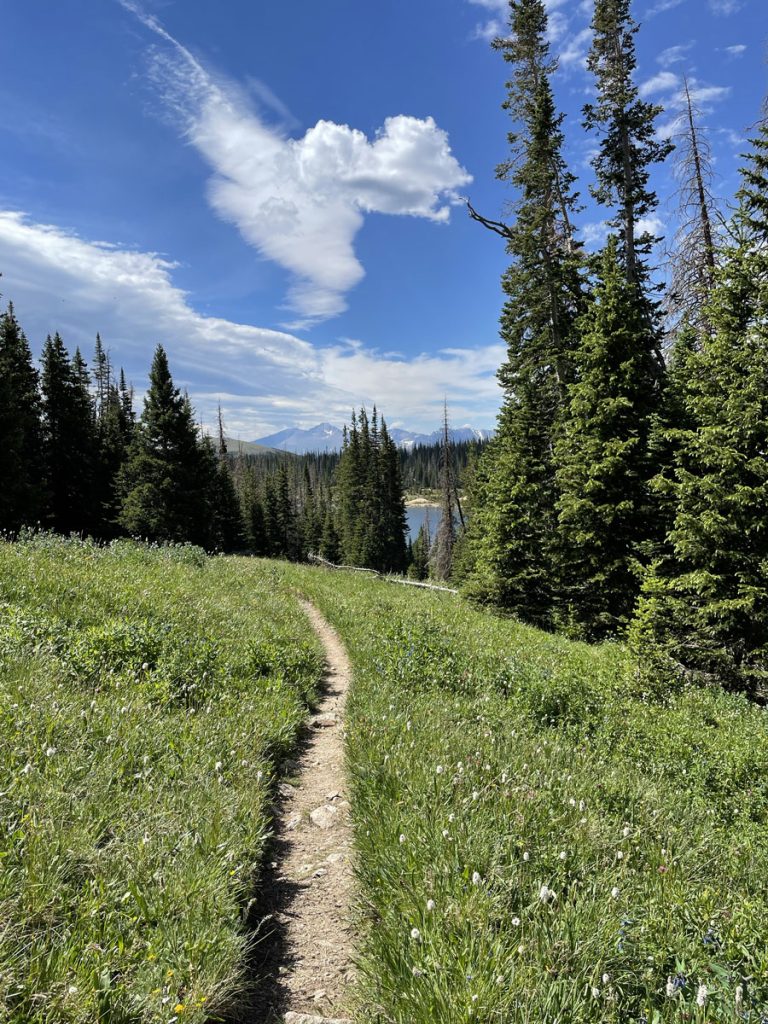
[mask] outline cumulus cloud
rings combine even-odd
[[[119,1],[162,41],[151,53],[150,74],[166,105],[175,113],[186,135],[214,172],[209,184],[209,202],[222,218],[236,225],[244,239],[268,259],[288,270],[295,277],[288,298],[290,308],[300,315],[296,327],[336,315],[346,308],[345,294],[365,276],[353,244],[368,212],[413,216],[444,224],[450,217],[450,206],[460,201],[457,190],[473,180],[452,154],[447,134],[429,117],[423,119],[402,115],[389,117],[373,139],[350,127],[322,119],[300,138],[291,138],[262,119],[239,88],[216,77],[152,17],[130,0]]]
[[[174,262],[161,255],[130,250],[110,243],[89,241],[53,225],[34,223],[19,212],[0,210],[0,266],[4,269],[3,293],[15,302],[19,317],[37,351],[45,335],[58,329],[71,350],[78,344],[88,357],[98,329],[116,364],[123,366],[141,394],[153,348],[159,341],[167,348],[177,384],[186,387],[203,422],[214,424],[217,404],[221,403],[229,434],[249,440],[290,425],[310,426],[327,418],[342,423],[354,404],[377,402],[392,423],[428,430],[440,425],[442,395],[447,395],[455,421],[490,426],[500,403],[495,373],[505,354],[498,342],[407,358],[379,353],[357,342],[318,348],[292,334],[198,313],[186,293],[173,284]],[[424,379],[431,381],[425,397]]]
[[[639,88],[640,95],[645,98],[655,94],[664,93],[680,89],[681,79],[677,74],[667,71],[662,71],[651,78],[642,83]]]
[[[733,58],[739,58],[745,53],[748,47],[744,44],[735,44],[725,48],[726,53]]]
[[[658,2],[648,10],[646,16],[651,17],[675,8],[686,0],[658,0]]]
[[[712,11],[718,15],[728,16],[740,10],[744,5],[744,0],[709,0],[709,5]]]
[[[687,42],[689,43],[675,45],[664,49],[656,58],[657,62],[663,67],[669,67],[676,63],[680,63],[687,59],[685,55],[695,46],[694,42]]]

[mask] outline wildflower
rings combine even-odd
[[[525,851],[522,856],[523,861],[525,862],[529,862],[530,858],[530,853],[527,851]]]
[[[406,724],[406,729],[407,731],[411,731],[412,725],[412,723],[409,719]]]
[[[473,994],[471,998],[472,1002],[477,1002],[478,998],[479,998],[477,994]]]
[[[568,802],[571,807],[576,807],[576,802],[575,798],[571,797]]]
[[[616,859],[621,860],[625,857],[623,851],[619,850],[616,854]]]
[[[565,851],[561,851],[559,855],[559,859],[564,862],[567,858],[567,852]]]
[[[475,801],[479,798],[479,791],[475,790],[474,790],[472,794],[472,800]]]
[[[399,838],[399,842],[401,845],[405,843],[406,839],[406,838],[404,834],[400,834]]]
[[[540,901],[547,903],[555,899],[555,894],[546,884],[542,885],[539,893],[539,897]]]
[[[150,666],[148,662],[143,662],[142,665],[142,671],[148,671]]]
[[[424,972],[420,969],[418,967],[414,966],[413,968],[412,966],[412,975],[417,978],[423,976]]]
[[[215,764],[214,769],[217,772],[221,772],[222,768],[222,762],[218,760]]]
[[[631,832],[631,831],[630,827],[626,826],[623,830],[623,834],[624,838],[628,838]]]
[[[612,898],[617,899],[618,899],[620,895],[620,891],[618,887],[614,886],[611,890],[611,894]]]
[[[444,772],[444,768],[441,764],[436,767],[436,774],[440,775]]]
[[[667,866],[663,864],[659,866],[657,870],[659,874],[664,875],[668,870]]]
[[[505,978],[501,975],[500,975],[496,977],[496,984],[499,985],[505,984],[504,983]]]
[[[454,822],[455,818],[455,814],[453,812],[449,814],[448,819],[450,823]]]
[[[21,771],[21,774],[25,775],[29,774],[32,770],[32,766],[31,762],[27,762]]]
[[[738,985],[735,991],[735,995],[734,997],[736,1010],[740,1011],[743,1005],[744,997],[744,990],[742,985]]]
[[[68,988],[68,995],[72,996],[77,995],[79,991],[77,987],[71,984]]]
[[[419,940],[421,936],[418,928],[415,927],[411,929],[410,935],[413,940]]]
[[[48,746],[45,751],[45,755],[49,758],[53,756],[57,753],[57,748],[53,746]]]
[[[697,1006],[701,1007],[705,1006],[707,1002],[708,992],[706,985],[700,984],[697,992],[696,1001]]]
[[[513,927],[517,927],[521,924],[519,917],[516,917],[516,916],[511,919],[511,923]]]
[[[579,807],[580,813],[584,811],[586,806],[585,802],[582,798],[579,802]]]
[[[478,871],[474,871],[472,877],[472,884],[476,886],[480,884],[482,880],[481,876]]]
[[[449,829],[443,829],[442,832],[442,837],[446,840],[450,838],[450,834],[448,830]]]
[[[435,908],[436,905],[434,900],[433,899],[429,899],[426,904],[426,908],[428,912],[432,912]]]
[[[602,978],[602,982],[605,986],[606,985],[610,982],[611,978],[609,974],[607,973],[603,973]]]
[[[525,949],[524,945],[520,944],[517,949],[518,954],[522,955],[524,953]]]
[[[600,995],[600,990],[597,986],[592,986],[591,989],[591,993],[593,997],[593,998],[598,999]]]

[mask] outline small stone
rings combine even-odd
[[[329,802],[339,798],[340,793],[337,791],[326,794],[326,798]]]
[[[284,1020],[286,1024],[352,1024],[351,1020],[347,1019],[334,1018],[332,1019],[310,1014],[291,1012],[286,1013]]]
[[[316,1003],[320,1001],[326,997],[326,990],[316,990],[313,995],[313,999]]]
[[[290,797],[294,795],[295,791],[295,787],[287,783],[282,782],[278,784],[277,790],[279,794],[283,797]]]
[[[319,715],[312,719],[312,726],[316,728],[328,728],[336,726],[338,723],[338,718],[333,712],[328,712]]]
[[[286,822],[286,830],[295,830],[300,825],[301,821],[301,813],[294,813],[289,816]]]
[[[328,873],[326,869],[320,868],[314,872],[313,878],[314,877],[322,877],[326,875]]]
[[[314,825],[322,829],[331,829],[336,823],[338,812],[335,806],[327,804],[313,810],[310,814],[310,819]]]
[[[329,855],[326,859],[327,863],[334,864],[344,860],[344,853],[336,852]]]

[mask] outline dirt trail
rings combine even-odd
[[[353,882],[351,866],[352,844],[344,771],[343,710],[352,674],[348,658],[337,634],[312,604],[301,602],[324,646],[328,666],[317,709],[310,722],[309,733],[288,776],[294,784],[280,783],[272,861],[265,878],[264,957],[262,968],[268,979],[263,1003],[252,1023],[284,1021],[288,1024],[335,1021],[348,1016],[345,996],[353,977],[350,908]]]

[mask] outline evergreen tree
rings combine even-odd
[[[616,207],[616,215],[608,222],[618,235],[618,253],[628,281],[637,286],[647,285],[648,269],[644,261],[656,240],[648,231],[638,234],[638,223],[651,215],[658,205],[658,198],[649,186],[650,168],[666,159],[674,147],[672,143],[658,138],[655,124],[662,107],[641,100],[634,79],[637,64],[635,38],[638,28],[630,14],[631,0],[596,0],[592,23],[593,43],[586,63],[596,79],[597,101],[584,107],[584,126],[600,135],[599,149],[593,163],[598,183],[590,190],[598,202],[609,207]],[[653,311],[649,307],[649,322]]]
[[[210,534],[209,545],[213,550],[229,553],[239,550],[243,544],[244,536],[242,510],[230,467],[221,411],[219,406],[218,415],[218,442],[217,455],[213,454],[213,445],[208,438],[203,438],[202,445],[207,449],[202,455],[209,465],[210,487],[208,502],[210,513]]]
[[[548,53],[546,8],[542,0],[511,0],[509,37],[494,44],[513,68],[505,106],[517,121],[509,137],[511,158],[497,169],[497,175],[518,189],[513,226],[474,217],[504,237],[513,262],[502,281],[506,298],[500,332],[509,353],[498,374],[505,396],[496,438],[482,455],[476,478],[468,557],[472,570],[466,589],[473,596],[510,608],[529,620],[546,623],[552,606],[552,542],[555,524],[555,468],[551,457],[568,388],[573,376],[574,321],[583,303],[580,273],[581,253],[573,238],[573,217],[578,207],[573,178],[563,160],[563,115],[556,112],[550,80],[557,66]]]
[[[334,564],[338,564],[341,560],[341,543],[339,534],[336,527],[334,510],[329,506],[326,511],[323,527],[320,548],[320,555],[328,561]]]
[[[44,494],[41,413],[38,375],[33,365],[29,345],[15,315],[11,304],[0,318],[0,530],[15,532],[24,525],[36,525],[43,513]]]
[[[428,517],[422,524],[417,535],[416,541],[412,544],[411,555],[411,563],[408,570],[408,577],[422,582],[428,578],[430,565],[432,543]]]
[[[208,536],[208,481],[201,472],[201,452],[192,410],[188,400],[174,385],[164,349],[159,345],[154,355],[143,412],[136,426],[126,460],[120,472],[121,509],[119,515],[119,523],[129,534],[159,542],[189,542],[205,544]]]
[[[100,522],[96,485],[98,456],[94,406],[90,393],[88,370],[78,350],[71,361],[60,335],[47,338],[42,355],[43,433],[46,476],[49,493],[49,522],[53,529],[65,535],[74,532],[87,533],[98,529]]]
[[[637,597],[636,560],[653,528],[653,511],[648,482],[653,472],[649,459],[649,437],[658,402],[656,354],[639,340],[647,337],[642,310],[636,299],[636,288],[625,276],[617,240],[613,235],[603,253],[593,301],[580,323],[581,341],[578,382],[571,387],[568,416],[556,448],[559,522],[560,570],[566,608],[564,614],[571,628],[588,637],[596,639],[626,625]]]
[[[768,693],[768,465],[768,161],[768,128],[762,128],[749,156],[734,225],[734,242],[725,250],[707,314],[712,333],[704,337],[701,351],[690,356],[688,380],[684,398],[687,422],[676,459],[676,515],[670,537],[673,553],[671,564],[658,564],[646,581],[635,627],[635,640],[655,645],[678,666],[700,679],[715,679],[729,687],[746,689],[765,698]]]
[[[122,392],[115,382],[109,356],[103,346],[101,338],[97,333],[94,360],[94,369],[97,457],[95,497],[99,518],[97,533],[102,538],[114,537],[119,530],[117,522],[120,508],[119,472],[126,458],[134,426],[134,417],[130,392],[125,385],[124,373],[121,368]]]
[[[436,536],[433,554],[433,567],[435,578],[444,581],[451,577],[453,554],[456,537],[453,471],[451,459],[450,439],[447,408],[447,404],[444,410],[442,447],[441,482],[441,514]]]
[[[406,570],[408,559],[405,539],[407,531],[407,521],[399,455],[396,444],[392,439],[382,417],[381,426],[379,455],[380,465],[381,517],[379,529],[381,540],[381,566],[385,571],[401,573]]]

